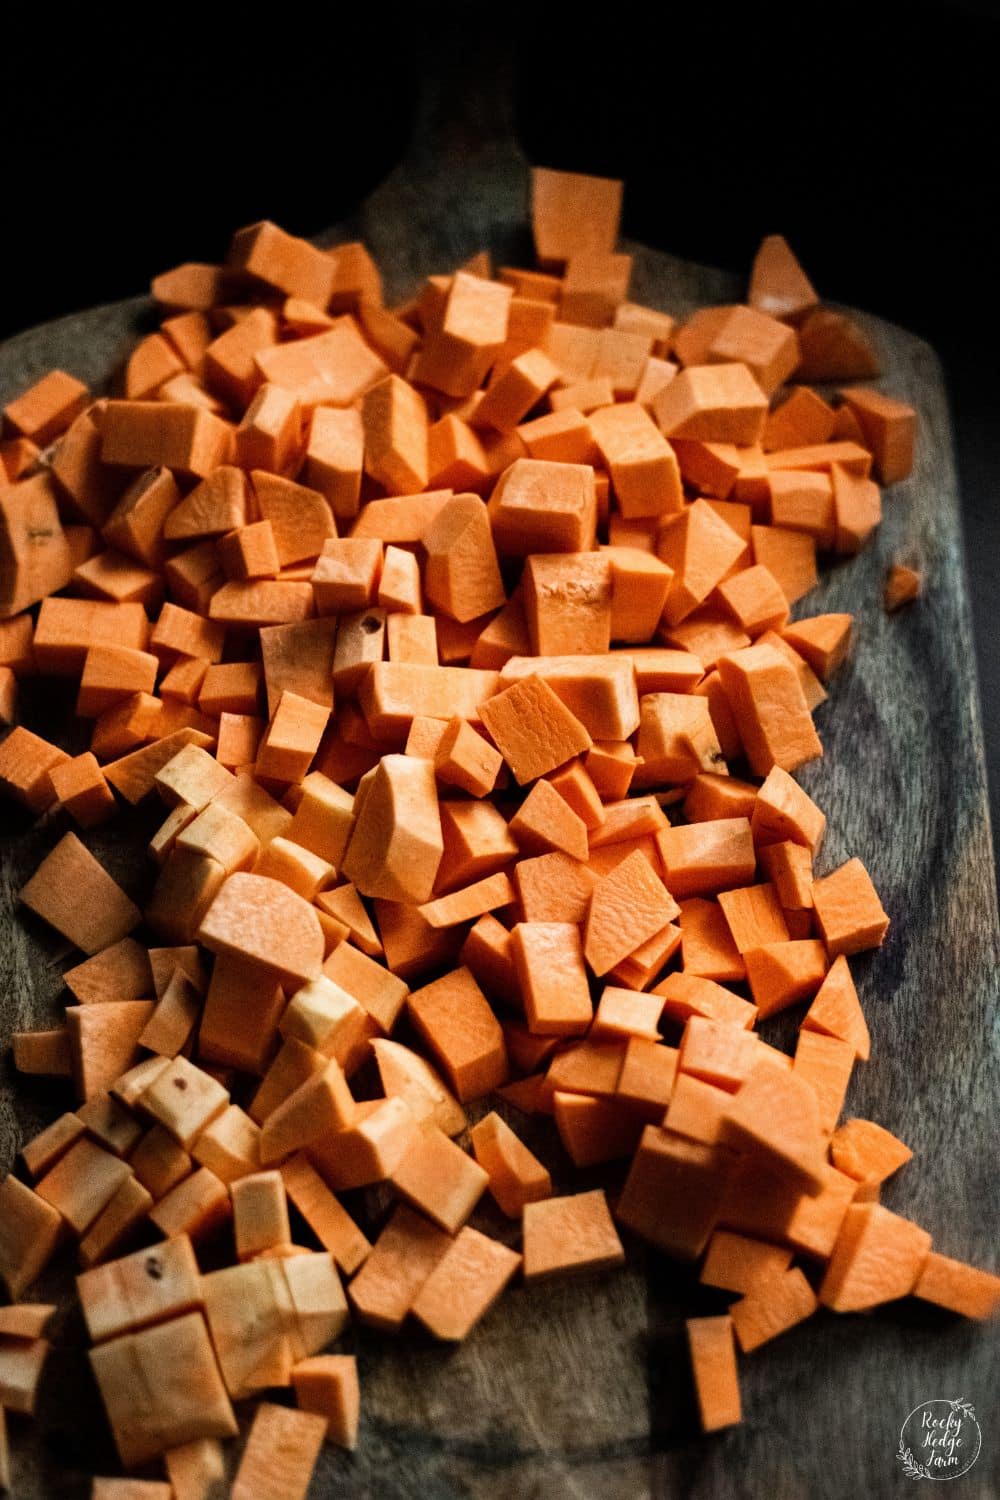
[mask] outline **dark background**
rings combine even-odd
[[[969,0],[724,6],[685,4],[570,12],[550,7],[371,8],[371,19],[335,7],[236,27],[233,11],[165,14],[144,42],[114,14],[87,8],[43,28],[44,13],[22,9],[5,17],[0,137],[4,143],[3,273],[0,336],[75,309],[135,293],[158,271],[184,259],[218,260],[234,227],[265,216],[308,236],[343,218],[393,166],[407,141],[422,68],[457,50],[468,70],[489,68],[501,34],[516,51],[518,133],[528,156],[539,163],[626,178],[625,233],[700,261],[745,270],[762,235],[779,229],[790,239],[823,296],[877,312],[925,336],[944,361],[954,416],[996,828],[1000,826],[1000,667],[996,558],[1000,556],[997,316],[1000,15],[994,5]]]

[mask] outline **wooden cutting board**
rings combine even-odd
[[[364,1416],[358,1453],[325,1452],[309,1495],[356,1500],[635,1500],[647,1496],[789,1500],[895,1495],[908,1483],[895,1456],[903,1419],[925,1399],[966,1397],[976,1407],[983,1433],[982,1456],[962,1481],[963,1497],[995,1497],[1000,1473],[1000,1346],[995,1332],[908,1301],[863,1317],[822,1315],[740,1363],[745,1423],[710,1439],[699,1435],[683,1333],[685,1315],[723,1311],[726,1297],[699,1287],[693,1273],[632,1244],[626,1273],[543,1288],[514,1287],[462,1348],[435,1347],[415,1334],[390,1340],[362,1331],[348,1335],[359,1356]],[[799,611],[849,610],[858,618],[857,647],[817,717],[827,757],[803,772],[802,782],[830,816],[821,869],[856,854],[866,862],[893,922],[885,947],[853,964],[873,1040],[873,1061],[856,1069],[847,1112],[875,1118],[911,1144],[917,1157],[884,1192],[884,1203],[926,1225],[941,1251],[997,1270],[1000,1028],[997,1023],[998,922],[973,654],[946,394],[933,350],[898,327],[862,317],[883,359],[885,389],[914,403],[921,419],[915,476],[886,495],[884,524],[863,556],[830,569]],[[511,129],[507,79],[473,80],[457,98],[453,73],[427,87],[409,155],[351,221],[328,231],[323,244],[363,236],[382,266],[392,300],[487,245],[502,263],[528,264],[527,167]],[[88,1496],[88,1475],[117,1473],[114,1453],[89,1375],[81,1319],[72,1309],[58,1318],[37,1426],[13,1418],[15,1496]],[[0,809],[0,1043],[16,1029],[53,1023],[65,1002],[59,976],[70,960],[51,933],[17,913],[16,892],[64,826],[36,827],[7,805]],[[33,329],[0,347],[0,403],[55,365],[103,388],[152,314],[147,298],[134,298]],[[676,315],[744,294],[734,277],[629,243],[636,260],[632,296]],[[68,1105],[63,1089],[18,1080],[6,1056],[0,1063],[0,1170],[11,1166],[20,1143]],[[85,839],[141,902],[152,884],[141,847],[158,818],[151,808],[140,834],[130,816]],[[886,565],[900,553],[919,555],[927,569],[927,596],[898,616],[886,617],[879,602]],[[74,743],[65,699],[49,678],[27,693],[26,721]],[[513,1116],[566,1190],[592,1185],[588,1174],[567,1174],[551,1128]],[[72,1267],[67,1256],[40,1288],[67,1297]],[[514,1231],[486,1207],[473,1222],[510,1239]],[[375,1191],[352,1205],[376,1223],[381,1198]],[[764,1028],[780,1044],[795,1027],[787,1017]]]

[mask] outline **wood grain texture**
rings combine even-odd
[[[966,1396],[983,1424],[983,1455],[962,1482],[962,1496],[984,1500],[998,1493],[1000,1354],[996,1332],[908,1302],[862,1317],[820,1316],[741,1363],[745,1425],[705,1440],[698,1433],[683,1333],[684,1316],[722,1310],[725,1297],[697,1286],[694,1275],[633,1243],[626,1273],[550,1287],[513,1287],[465,1345],[451,1351],[412,1333],[395,1340],[357,1331],[362,1393],[361,1440],[355,1456],[325,1450],[310,1495],[381,1500],[639,1500],[639,1496],[789,1500],[894,1495],[907,1483],[894,1456],[903,1419],[923,1399]],[[934,352],[902,330],[865,318],[885,364],[884,387],[919,408],[921,433],[916,475],[886,495],[884,524],[869,551],[829,572],[796,613],[849,609],[859,619],[858,644],[817,718],[827,757],[801,777],[831,819],[821,870],[855,853],[867,863],[893,923],[884,949],[853,964],[872,1034],[873,1062],[856,1070],[846,1109],[877,1119],[913,1146],[916,1159],[885,1192],[884,1202],[930,1228],[939,1250],[997,1270],[1000,1031],[997,1024],[998,925],[983,760],[946,395]],[[393,299],[488,243],[502,262],[528,260],[526,167],[512,134],[503,72],[480,88],[430,87],[409,156],[351,222],[329,232],[326,244],[363,234],[383,267]],[[82,1320],[71,1309],[60,1317],[36,1430],[14,1421],[14,1493],[27,1500],[88,1494],[88,1474],[116,1472],[114,1455],[87,1370]],[[59,817],[37,828],[4,805],[0,897],[0,1036],[56,1018],[64,1002],[59,975],[72,959],[39,924],[16,913],[16,891],[64,828]],[[137,298],[35,329],[0,348],[0,402],[55,364],[101,388],[150,314],[147,301]],[[675,314],[742,293],[727,275],[630,244],[636,259],[633,296]],[[21,1142],[68,1105],[63,1090],[17,1080],[6,1057],[0,1063],[0,1170],[10,1165]],[[152,884],[141,850],[156,812],[137,830],[131,814],[84,840],[141,902]],[[881,612],[881,583],[890,558],[917,550],[927,567],[928,592],[919,605],[891,618]],[[566,1190],[592,1186],[599,1175],[570,1173],[550,1125],[511,1117]],[[65,696],[47,679],[27,694],[26,720],[59,736],[74,734]],[[387,1203],[373,1190],[350,1203],[371,1229]],[[67,1299],[72,1267],[66,1256],[42,1287]],[[484,1207],[473,1222],[510,1240],[512,1227]],[[764,1028],[773,1041],[790,1035],[795,1021],[783,1016]]]

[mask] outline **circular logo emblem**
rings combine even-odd
[[[921,1403],[909,1413],[901,1428],[897,1458],[907,1476],[915,1479],[950,1480],[965,1474],[978,1459],[982,1442],[982,1436],[973,1405],[961,1396],[955,1400],[934,1399]]]

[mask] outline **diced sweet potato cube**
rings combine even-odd
[[[305,1500],[306,1495],[328,1426],[327,1419],[315,1413],[262,1402],[258,1407],[231,1493],[234,1500]]]
[[[204,1319],[199,1312],[192,1312],[160,1325],[107,1341],[91,1351],[90,1358],[123,1463],[133,1467],[179,1444],[203,1437],[231,1437],[237,1432],[237,1425],[220,1376]]]
[[[41,1378],[50,1347],[48,1341],[43,1339],[0,1339],[0,1410],[6,1409],[29,1416],[34,1413]]]
[[[74,1080],[78,1097],[88,1100],[102,1093],[134,1060],[140,1038],[155,1009],[153,1001],[109,1001],[102,1004],[67,1008],[66,1015]]]
[[[734,1158],[728,1150],[691,1141],[651,1124],[646,1126],[618,1204],[617,1214],[622,1223],[671,1255],[684,1259],[694,1259],[701,1253],[716,1223]]]
[[[769,944],[789,941],[790,934],[774,886],[767,882],[720,893],[718,899],[725,916],[738,951],[744,956],[748,950]]]
[[[231,1104],[201,1132],[192,1149],[193,1160],[210,1169],[223,1183],[231,1184],[260,1170],[260,1129],[239,1106]]]
[[[453,718],[444,730],[434,756],[435,773],[440,780],[458,787],[476,797],[486,796],[492,790],[502,763],[501,755],[488,741],[461,718]]]
[[[425,552],[424,589],[429,603],[450,618],[463,623],[477,618],[502,605],[505,599],[487,508],[477,496],[455,495],[442,506],[422,537]]]
[[[409,1014],[417,1030],[436,1057],[457,1097],[463,1101],[477,1097],[507,1080],[507,1060],[502,1031],[482,993],[468,969],[460,968],[409,995],[408,1004]]]
[[[793,1256],[790,1249],[727,1230],[720,1229],[715,1232],[710,1240],[700,1277],[704,1284],[746,1294],[766,1287],[771,1281],[789,1268]]]
[[[983,1319],[991,1317],[1000,1303],[1000,1277],[931,1251],[928,1256],[913,1288],[913,1295],[968,1317]]]
[[[384,1330],[391,1331],[399,1328],[427,1279],[453,1242],[449,1235],[406,1205],[400,1205],[386,1224],[359,1273],[355,1276],[348,1289],[351,1301],[362,1321]]]
[[[624,988],[609,985],[602,991],[589,1036],[594,1040],[627,1040],[635,1035],[656,1042],[660,1036],[658,1024],[664,1008],[664,1002],[658,993],[646,994]]]
[[[140,1097],[141,1108],[164,1127],[184,1149],[188,1149],[197,1137],[229,1104],[228,1092],[211,1076],[182,1057],[176,1057],[160,1072]]]
[[[585,730],[597,740],[623,741],[634,733],[640,718],[634,659],[631,653],[614,653],[610,655],[574,654],[540,658],[529,656],[510,657],[504,664],[500,679],[501,689],[537,676],[545,683]]]
[[[795,669],[772,646],[756,645],[720,658],[719,671],[751,766],[757,775],[766,776],[775,764],[788,772],[823,753]]]
[[[52,1317],[57,1310],[55,1304],[29,1303],[19,1303],[0,1309],[0,1337],[34,1340],[42,1338]]]
[[[115,800],[94,754],[88,752],[54,765],[49,772],[52,788],[57,800],[82,828],[90,828],[104,821],[114,812]]]
[[[748,980],[760,1018],[764,1018],[817,993],[827,971],[827,962],[823,945],[815,939],[794,939],[766,944],[746,951],[743,956]]]
[[[441,1227],[454,1235],[469,1216],[489,1181],[486,1171],[433,1125],[426,1124],[414,1136],[407,1150],[392,1171],[392,1182],[403,1197]]]
[[[851,1044],[858,1059],[866,1060],[870,1054],[870,1036],[846,957],[840,954],[831,966],[802,1023],[803,1028],[838,1038]]]
[[[62,1219],[54,1207],[13,1176],[6,1176],[0,1184],[0,1273],[12,1298],[19,1299],[43,1269],[56,1247],[62,1230]]]
[[[657,787],[669,783],[688,783],[700,773],[711,772],[725,763],[707,699],[691,693],[656,692],[643,694],[640,700],[640,721],[637,751],[643,763],[632,780],[636,787]]]
[[[834,1129],[839,1118],[855,1061],[855,1050],[851,1043],[832,1036],[801,1028],[797,1043],[793,1071],[795,1075],[804,1079],[813,1088],[819,1107],[821,1129],[828,1132]]]
[[[161,1323],[201,1305],[201,1292],[198,1266],[190,1242],[184,1235],[83,1273],[77,1279],[77,1288],[89,1332],[95,1343],[156,1323]]]
[[[766,1066],[758,1062],[736,1093],[723,1121],[723,1139],[743,1151],[762,1153],[780,1165],[781,1169],[801,1177],[807,1192],[821,1187],[824,1150],[817,1099],[810,1086],[787,1070]]]
[[[521,557],[544,552],[586,551],[593,546],[596,532],[597,508],[593,471],[588,465],[555,462],[548,460],[523,458],[517,460],[504,472],[490,499],[488,510],[498,553]]]
[[[537,656],[550,656],[564,654],[599,654],[608,651],[611,635],[611,570],[609,558],[602,552],[542,554],[529,557],[526,562],[521,585],[532,648]]]
[[[324,974],[357,1000],[384,1033],[391,1031],[407,997],[408,987],[404,980],[348,942],[343,942],[336,947],[324,963]]]
[[[756,443],[762,434],[768,404],[767,397],[745,363],[736,361],[698,366],[689,365],[657,393],[652,407],[656,421],[666,436],[745,445]]]
[[[124,937],[138,922],[141,914],[103,867],[73,834],[66,834],[42,863],[20,893],[21,901],[87,953],[93,954]]]
[[[742,1418],[733,1333],[733,1320],[728,1315],[688,1319],[686,1327],[696,1391],[703,1430],[710,1432],[741,1422]]]
[[[677,515],[669,518],[657,535],[657,555],[675,572],[663,612],[664,625],[675,628],[695,611],[725,577],[733,565],[745,551],[746,542],[705,500],[697,499]]]
[[[262,1164],[268,1165],[350,1126],[354,1119],[355,1105],[342,1069],[337,1061],[331,1058],[321,1071],[313,1073],[291,1092],[263,1122],[260,1140],[260,1156]]]
[[[560,1275],[606,1270],[624,1263],[624,1251],[609,1212],[604,1191],[597,1190],[570,1196],[550,1198],[525,1204],[523,1214],[524,1238],[524,1273],[526,1281],[536,1281]]]
[[[819,304],[815,290],[783,236],[771,234],[763,240],[756,254],[752,268],[748,300],[751,305],[777,318],[796,323]]]
[[[872,449],[879,481],[888,485],[908,477],[912,469],[916,428],[916,414],[913,408],[872,388],[856,387],[842,391],[845,402],[861,427],[866,445]]]
[[[320,1178],[305,1156],[300,1154],[287,1159],[280,1168],[288,1196],[345,1275],[354,1275],[372,1248],[365,1236]]]
[[[592,1019],[592,1008],[579,930],[573,922],[532,921],[517,924],[512,932],[511,951],[520,984],[529,1030],[540,1034],[579,1035],[586,1031]]]
[[[818,850],[826,828],[826,816],[781,766],[775,765],[771,769],[759,791],[751,817],[751,826],[757,846],[790,840],[807,847],[814,855]]]
[[[173,1500],[210,1500],[214,1486],[221,1486],[225,1483],[226,1468],[222,1444],[218,1439],[199,1439],[170,1449],[163,1455],[169,1481],[173,1488]]]
[[[660,1123],[671,1100],[676,1080],[678,1061],[677,1049],[643,1037],[631,1037],[626,1044],[615,1091],[616,1098],[628,1105],[638,1118],[645,1122]]]
[[[841,954],[851,954],[881,945],[889,928],[889,919],[884,910],[865,867],[859,859],[853,858],[829,875],[814,882],[813,891],[816,920],[831,958]]]
[[[747,818],[732,818],[668,828],[657,834],[657,843],[663,864],[665,885],[677,900],[692,896],[709,894],[743,885],[753,878],[756,866],[750,823]]]
[[[532,223],[538,260],[544,265],[560,265],[585,250],[609,252],[617,241],[623,186],[620,181],[536,167],[532,172]]]
[[[292,1382],[300,1409],[321,1416],[326,1423],[326,1439],[349,1450],[356,1448],[360,1409],[360,1394],[355,1355],[319,1355],[303,1361],[293,1367]]]
[[[276,880],[239,871],[228,878],[203,918],[198,935],[201,942],[214,952],[256,963],[295,987],[319,975],[323,957],[323,935],[316,913],[303,899]]]
[[[479,1320],[493,1304],[521,1264],[521,1257],[517,1252],[465,1225],[459,1232],[424,1282],[412,1304],[412,1312],[436,1338],[454,1341],[464,1339]]]
[[[681,1043],[678,1066],[682,1072],[691,1074],[724,1089],[735,1091],[747,1080],[757,1056],[757,1036],[753,1032],[725,1022],[695,1015],[687,1021]]]
[[[506,760],[519,784],[523,785],[561,766],[583,751],[589,749],[592,742],[589,733],[541,677],[536,675],[517,682],[485,701],[481,707],[484,724]]]
[[[424,343],[414,362],[413,375],[416,380],[454,397],[469,396],[479,387],[506,339],[512,288],[459,270],[449,281],[440,302],[439,312],[427,322]]]
[[[842,1172],[861,1183],[881,1183],[912,1158],[912,1151],[889,1131],[874,1122],[856,1118],[845,1121],[833,1134],[830,1144],[830,1153],[833,1164]]]
[[[194,1240],[210,1237],[231,1218],[231,1203],[226,1185],[207,1168],[203,1167],[184,1178],[161,1199],[149,1213],[150,1220],[167,1239],[186,1233]]]
[[[263,1171],[242,1177],[230,1184],[237,1254],[241,1260],[252,1259],[263,1251],[291,1243],[291,1233],[284,1184],[280,1173],[276,1171]]]
[[[363,800],[355,800],[356,821],[340,868],[362,894],[397,901],[410,901],[418,904],[430,898],[442,856],[443,844],[432,763],[405,755],[385,755],[375,769]]]
[[[835,1311],[862,1311],[908,1294],[913,1290],[930,1250],[931,1236],[914,1223],[893,1213],[876,1203],[862,1203],[849,1207],[819,1291],[819,1302]]]
[[[294,1359],[292,1351],[293,1336],[303,1358],[305,1354],[284,1270],[285,1262],[273,1259],[262,1259],[214,1271],[202,1278],[201,1287],[205,1312],[223,1379],[234,1400],[274,1384],[287,1384]]]
[[[584,949],[588,964],[597,976],[605,974],[621,960],[664,927],[679,912],[676,903],[642,855],[636,852],[629,855],[611,872],[598,881],[592,895],[585,928]]]

